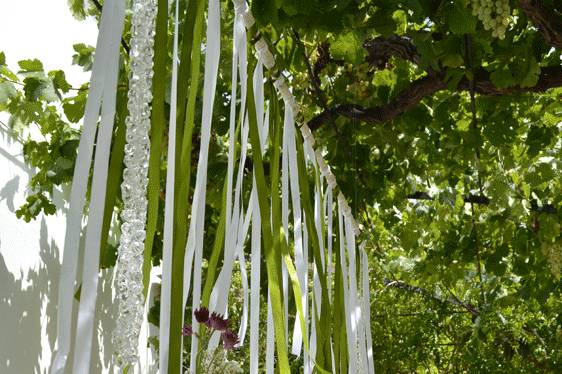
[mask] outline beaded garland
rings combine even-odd
[[[156,5],[155,0],[135,0],[133,3],[132,30],[130,58],[131,73],[129,86],[128,105],[129,115],[126,121],[126,139],[123,180],[121,187],[123,203],[121,234],[118,252],[118,260],[116,282],[119,311],[114,337],[120,363],[122,367],[133,365],[137,360],[137,351],[138,339],[144,311],[144,300],[142,275],[144,243],[146,235],[145,227],[147,214],[147,199],[146,195],[148,178],[149,150],[150,146],[149,137],[151,109],[155,23]]]

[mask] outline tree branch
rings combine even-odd
[[[535,200],[531,200],[531,210],[538,213],[554,214],[558,214],[557,208],[552,204],[544,204],[539,206],[538,202]],[[489,205],[491,201],[489,198],[483,195],[476,195],[470,194],[463,197],[464,202],[467,203],[482,205]],[[422,191],[418,191],[414,193],[407,195],[406,198],[412,200],[424,200],[433,201],[435,197],[431,197],[427,192]]]
[[[520,0],[519,5],[525,14],[538,29],[547,43],[556,48],[562,49],[562,15],[554,10],[544,7],[541,0]]]
[[[461,307],[475,317],[479,315],[479,311],[477,307],[468,302],[464,302],[455,297],[443,298],[437,297],[434,293],[424,288],[414,286],[398,280],[393,280],[393,281],[384,278],[383,283],[386,288],[394,288],[404,290],[408,292],[415,293],[438,302],[441,303],[445,303]]]
[[[365,41],[363,47],[368,53],[366,61],[378,69],[382,69],[386,67],[391,57],[398,57],[402,59],[410,61],[416,64],[419,64],[419,56],[416,48],[409,38],[394,35],[388,38],[379,37]]]
[[[314,131],[325,123],[341,116],[370,123],[384,123],[392,120],[415,106],[425,97],[447,88],[443,74],[431,74],[413,82],[410,86],[403,90],[394,100],[389,103],[374,107],[366,108],[352,104],[340,104],[325,110],[311,120],[308,125]],[[491,82],[489,73],[483,70],[476,71],[474,81],[474,89],[476,93],[489,96],[509,95],[532,92],[543,92],[549,89],[562,86],[562,66],[543,67],[537,83],[534,87],[521,87],[517,86],[506,88],[498,88]],[[456,91],[468,91],[471,83],[466,79],[462,79],[457,87]]]

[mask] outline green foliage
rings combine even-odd
[[[473,14],[473,0],[412,0],[384,1],[334,0],[256,0],[251,3],[261,31],[273,44],[277,60],[290,74],[292,87],[307,120],[313,118],[326,106],[352,104],[376,109],[385,104],[400,106],[396,99],[415,82],[435,76],[443,78],[443,86],[384,123],[366,123],[340,116],[316,129],[314,134],[356,215],[363,225],[371,267],[372,328],[377,372],[455,372],[508,373],[556,372],[562,363],[561,275],[562,271],[562,162],[562,88],[533,92],[543,72],[560,65],[561,51],[550,46],[514,1],[503,39]],[[30,182],[30,193],[17,215],[26,220],[54,212],[52,191],[70,184],[88,85],[73,89],[60,70],[45,72],[40,60],[23,60],[16,74],[5,65],[5,55],[0,52],[0,110],[11,114],[8,125],[23,138],[25,159],[37,172]],[[228,62],[220,65],[210,150],[209,175],[204,258],[211,258],[215,236],[221,237],[220,218],[225,172],[231,66]],[[199,82],[203,74],[198,63],[180,65],[180,134],[197,129],[201,119]],[[392,53],[379,64],[372,61],[363,43],[381,37],[402,37],[415,47],[415,57]],[[151,263],[158,264],[161,258],[163,209],[153,190],[153,199],[158,207]],[[185,158],[180,161],[185,196],[195,187],[191,171],[191,137],[186,135]],[[94,48],[76,43],[73,63],[91,71]],[[472,77],[485,88],[500,90],[505,94],[488,95],[476,93],[474,115],[468,87]],[[230,311],[235,322],[240,314],[239,282],[236,274]],[[223,32],[221,59],[231,61],[231,33]],[[194,29],[185,29],[180,36],[184,53],[190,55]],[[113,265],[116,247],[107,245],[102,252],[102,267]],[[222,30],[232,29],[232,6],[225,3]],[[88,14],[81,1],[70,2],[78,18]],[[191,22],[205,13],[190,2]],[[543,6],[560,15],[560,6],[554,1],[545,1]],[[163,181],[166,165],[161,163],[159,199],[164,197]],[[344,342],[334,342],[335,353],[345,359]],[[211,263],[213,278],[222,264],[218,254]],[[119,87],[126,87],[127,63],[125,58]],[[248,349],[237,351],[237,359],[247,365]],[[262,159],[264,170],[273,167],[270,153]],[[158,306],[150,314],[151,323],[158,324]],[[471,204],[465,201],[473,195],[487,198]],[[159,69],[159,76],[169,77],[169,67]],[[289,366],[300,367],[300,359],[290,358]],[[167,118],[169,97],[160,109]],[[126,106],[119,106],[118,118],[126,116]],[[424,191],[431,200],[412,199]],[[310,79],[308,63],[319,80]],[[188,212],[188,201],[176,213]],[[319,84],[321,98],[312,84]],[[203,35],[197,26],[196,40]],[[117,193],[116,213],[121,204]]]
[[[361,45],[361,42],[359,38],[354,32],[349,32],[338,36],[335,41],[331,44],[330,51],[333,57],[337,59],[342,59],[351,64],[358,63],[364,58],[364,51]]]

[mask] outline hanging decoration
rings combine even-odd
[[[114,339],[121,368],[135,365],[138,356],[137,348],[144,307],[143,281],[144,243],[146,235],[145,227],[147,212],[147,199],[146,195],[148,178],[150,116],[151,112],[154,42],[154,34],[156,7],[154,0],[133,0],[133,7],[131,47],[130,58],[131,74],[129,82],[128,109],[129,115],[126,121],[126,140],[123,179],[121,187],[123,203],[121,233],[118,254],[116,278],[117,296],[119,307]]]
[[[159,344],[159,373],[205,372],[203,357],[220,357],[219,344],[227,350],[250,342],[250,374],[265,366],[265,373],[290,373],[289,354],[301,359],[304,373],[374,373],[370,320],[369,273],[364,243],[358,245],[360,230],[346,199],[302,115],[300,107],[289,85],[290,75],[280,70],[265,38],[258,31],[253,16],[245,0],[234,0],[230,105],[228,137],[228,159],[220,218],[209,258],[203,248],[206,231],[207,184],[213,116],[221,48],[221,9],[219,0],[189,0],[182,24],[179,1],[175,1],[169,126],[168,133],[166,187],[161,189],[159,180],[148,180],[156,0],[133,0],[128,109],[122,190],[121,232],[115,283],[119,309],[114,337],[120,368],[137,367],[139,336],[142,320],[153,300],[145,300],[146,259],[147,183],[157,183],[156,188],[165,192]],[[81,214],[102,94],[104,104],[94,167],[91,207],[104,201],[103,181],[106,176],[114,106],[110,98],[117,77],[114,70],[104,76],[99,67],[115,61],[122,30],[122,0],[105,1],[94,70],[83,136],[86,150],[79,154],[70,212],[75,220]],[[91,340],[99,260],[92,248],[99,249],[98,226],[104,213],[90,215],[88,224],[86,256],[83,285],[87,289],[81,300],[77,335]],[[59,351],[52,372],[62,373],[70,346],[71,323],[60,319],[71,318],[72,288],[67,285],[61,288],[59,319]],[[240,274],[242,293],[241,319],[236,332],[227,325],[210,329],[205,320],[229,321],[229,297],[235,270]],[[76,261],[66,244],[62,280],[70,283],[76,276]],[[88,346],[77,348],[73,373],[89,372]],[[194,190],[191,194],[192,138],[197,138],[198,152]],[[77,239],[81,228],[74,222],[68,226],[67,240]],[[199,89],[201,56],[205,57],[202,96]],[[183,28],[183,47],[178,46],[181,24]],[[168,1],[159,0],[159,9],[167,9]],[[260,278],[267,274],[267,288]],[[164,37],[157,46],[166,45]],[[268,302],[261,306],[260,297]],[[259,320],[266,313],[267,321]]]
[[[50,372],[58,374],[67,372],[66,368],[68,359],[72,354],[71,347],[73,324],[72,311],[76,289],[75,285],[79,264],[79,247],[90,168],[95,142],[96,146],[87,229],[84,237],[85,243],[81,289],[81,301],[78,314],[75,343],[76,348],[73,372],[88,372],[91,358],[95,308],[96,304],[98,283],[99,255],[108,169],[108,164],[115,113],[116,97],[119,66],[119,48],[123,27],[125,11],[125,0],[106,0],[100,20],[100,27],[93,64],[88,98],[86,103],[83,127],[79,143],[71,190],[69,210],[67,214],[63,259],[59,282],[56,351]],[[97,126],[101,110],[101,125]]]

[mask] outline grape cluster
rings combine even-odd
[[[473,11],[473,15],[477,16],[483,24],[485,30],[492,30],[492,36],[503,40],[505,37],[505,33],[511,19],[511,11],[509,3],[509,0],[471,0]]]
[[[547,258],[547,262],[549,266],[551,273],[558,279],[560,279],[562,272],[562,241],[558,241],[554,243],[542,243],[542,249],[543,255]]]

